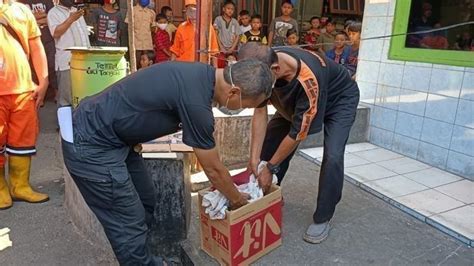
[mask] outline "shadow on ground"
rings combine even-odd
[[[474,251],[429,226],[409,216],[346,182],[342,201],[338,208],[333,222],[334,229],[327,241],[320,245],[310,245],[302,241],[301,237],[306,227],[310,222],[316,199],[318,167],[302,158],[297,156],[293,161],[283,187],[285,203],[284,209],[283,246],[258,261],[256,265],[436,265],[474,265]],[[115,265],[115,260],[102,254],[99,248],[76,233],[63,207],[64,186],[62,176],[62,167],[56,130],[54,105],[50,104],[41,111],[42,126],[40,139],[38,145],[39,152],[33,163],[32,184],[40,190],[49,193],[51,201],[38,205],[15,203],[14,207],[5,211],[0,211],[0,228],[7,227],[11,229],[10,236],[13,242],[13,247],[0,252],[0,265]],[[189,240],[185,243],[192,252],[191,257],[197,265],[211,265],[216,264],[199,249],[198,216],[195,208],[193,208],[193,219]],[[192,207],[196,207],[196,196]]]

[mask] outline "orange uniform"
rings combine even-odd
[[[169,50],[176,55],[176,60],[181,61],[194,62],[196,58],[195,33],[194,25],[188,20],[180,24],[176,32],[175,39],[173,44]],[[210,51],[219,52],[217,37],[214,29],[211,25],[209,28],[208,41],[208,46]]]
[[[5,151],[13,155],[30,155],[36,152],[35,146],[38,133],[38,121],[35,100],[31,98],[35,85],[32,80],[30,66],[28,61],[29,47],[29,40],[40,37],[41,32],[32,13],[25,5],[15,2],[11,4],[3,4],[0,8],[0,18],[4,24],[6,23],[15,31],[19,41],[6,29],[6,26],[0,26],[0,136],[0,167],[3,167],[5,159],[3,155]]]

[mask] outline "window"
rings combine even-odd
[[[397,35],[402,33],[411,32],[422,32],[417,34],[404,35],[392,37],[390,52],[390,58],[409,61],[427,62],[452,65],[474,67],[474,43],[472,38],[474,35],[474,25],[467,25],[444,30],[435,30],[443,27],[471,21],[474,19],[474,5],[471,1],[457,0],[413,0],[401,1],[399,0],[396,7],[393,34]]]
[[[336,14],[361,15],[362,15],[364,6],[364,0],[331,0],[330,3],[331,13]]]

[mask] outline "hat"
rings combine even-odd
[[[197,5],[197,4],[196,0],[185,0],[185,6],[192,5]]]

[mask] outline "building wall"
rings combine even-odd
[[[474,180],[474,68],[470,68],[423,63],[388,60],[388,52],[390,44],[390,38],[385,39],[362,41],[360,49],[357,79],[361,92],[361,102],[371,108],[370,136],[370,142],[437,167],[465,177]],[[364,14],[362,38],[391,34],[396,0],[367,0]]]

